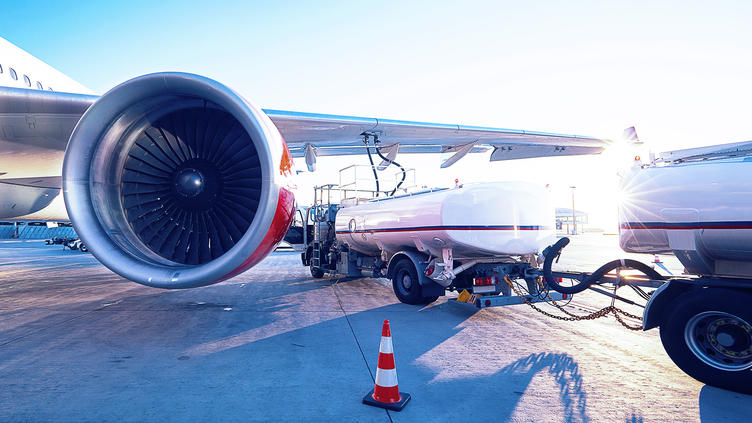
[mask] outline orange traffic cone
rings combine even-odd
[[[375,388],[364,397],[362,402],[365,404],[397,411],[401,411],[410,399],[410,394],[399,391],[389,321],[385,320],[383,324],[375,382]]]

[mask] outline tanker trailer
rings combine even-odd
[[[544,187],[525,182],[493,182],[461,186],[453,188],[428,190],[366,201],[343,202],[339,204],[321,203],[312,206],[313,236],[301,258],[314,277],[323,277],[326,273],[354,277],[385,277],[391,280],[395,294],[401,302],[412,304],[430,303],[449,291],[467,291],[471,303],[481,307],[522,303],[525,299],[538,302],[544,298],[534,298],[538,291],[537,257],[555,238],[554,226],[555,212],[549,193]],[[528,297],[513,296],[505,278],[511,280],[523,279],[527,284]],[[317,198],[332,198],[327,193]],[[337,189],[327,184],[326,189]]]
[[[752,394],[752,182],[752,157],[740,147],[720,146],[720,150],[713,153],[693,155],[692,151],[674,152],[672,160],[638,169],[624,176],[622,185],[623,199],[620,209],[620,244],[624,251],[646,253],[672,252],[681,262],[687,274],[697,276],[692,278],[672,278],[653,294],[644,311],[644,330],[660,326],[661,340],[667,353],[684,372],[704,383]]]
[[[551,260],[560,254],[567,241],[560,240],[548,250],[542,269],[547,285],[558,291],[573,294],[588,289],[599,290],[594,285],[616,282],[616,287],[627,284],[618,272],[627,267],[638,270],[649,278],[638,282],[645,287],[655,282],[657,290],[644,293],[645,303],[641,330],[659,327],[661,341],[670,358],[687,374],[706,384],[745,393],[752,393],[752,183],[752,141],[662,153],[660,157],[648,164],[638,164],[622,175],[619,211],[619,238],[621,248],[626,252],[657,254],[671,253],[677,257],[685,269],[682,276],[663,276],[641,263],[631,260],[613,260],[591,274],[576,276],[551,271]],[[574,286],[560,287],[554,279],[556,275],[578,279]],[[617,270],[616,277],[608,276],[613,270]]]

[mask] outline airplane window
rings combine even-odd
[[[42,83],[38,81],[37,81],[36,85],[38,89],[42,90],[44,89]]]
[[[9,68],[9,71],[12,79],[17,80],[18,78],[16,72],[13,68]]]
[[[31,87],[31,83],[30,78],[26,75],[24,75],[24,80],[25,84],[29,87]]]

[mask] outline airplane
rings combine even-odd
[[[467,154],[491,151],[490,161],[552,156],[599,154],[609,141],[592,137],[508,129],[261,109],[221,83],[199,75],[171,72],[154,73],[130,79],[100,96],[5,39],[0,38],[0,220],[69,220],[90,251],[103,265],[129,280],[149,286],[171,289],[205,286],[233,277],[257,264],[277,246],[289,229],[295,209],[293,157],[303,157],[310,172],[315,170],[317,156],[364,154],[374,149],[392,159],[396,153],[455,153],[441,165],[451,166]]]

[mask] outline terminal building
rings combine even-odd
[[[557,233],[562,234],[571,235],[584,233],[585,227],[588,223],[588,216],[585,212],[570,208],[556,208],[556,229]]]
[[[56,237],[69,237],[76,238],[77,236],[74,229],[69,222],[47,222],[25,221],[16,221],[12,222],[4,221],[0,221],[0,239],[50,239]]]

